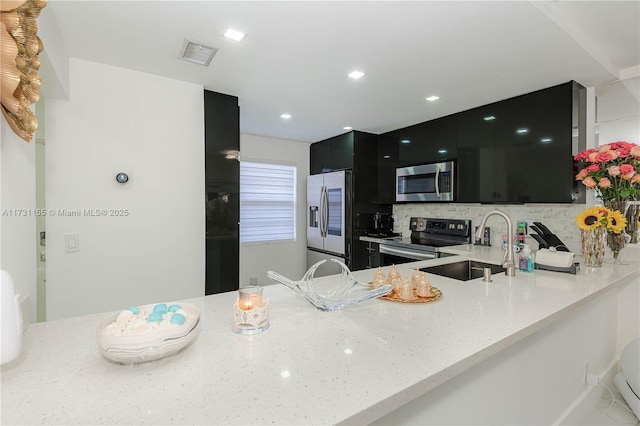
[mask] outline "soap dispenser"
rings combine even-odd
[[[531,254],[531,250],[528,244],[524,244],[522,251],[520,252],[519,261],[519,270],[525,272],[532,272],[534,269],[534,265],[533,258]]]

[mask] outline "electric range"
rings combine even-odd
[[[440,249],[444,247],[471,243],[472,225],[470,220],[411,217],[409,228],[412,234],[408,237],[381,241],[379,248],[383,265],[397,264],[443,257],[443,253]]]

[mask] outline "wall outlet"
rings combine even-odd
[[[587,384],[587,381],[589,373],[589,364],[588,362],[584,364],[583,377],[583,384]]]
[[[257,285],[258,285],[258,278],[256,277],[250,277],[250,285],[254,286]]]
[[[588,362],[584,364],[583,384],[587,385],[596,386],[599,384],[600,380],[598,374],[592,373],[589,370],[589,364]]]

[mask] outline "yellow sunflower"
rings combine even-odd
[[[613,232],[617,234],[621,233],[625,227],[627,222],[625,218],[620,211],[616,210],[610,210],[607,216],[607,228]]]
[[[581,213],[577,215],[575,219],[578,227],[583,230],[592,230],[600,226],[605,218],[605,214],[603,212],[601,207],[593,207],[585,210]]]

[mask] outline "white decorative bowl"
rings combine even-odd
[[[200,309],[194,305],[186,303],[177,303],[187,314],[183,324],[168,328],[155,330],[145,334],[122,336],[115,336],[105,332],[106,328],[115,321],[119,314],[114,314],[102,321],[97,328],[97,343],[103,355],[113,361],[125,364],[140,363],[155,360],[175,354],[187,346],[196,336],[199,330]],[[151,304],[138,307],[141,311],[153,309],[156,304]]]

